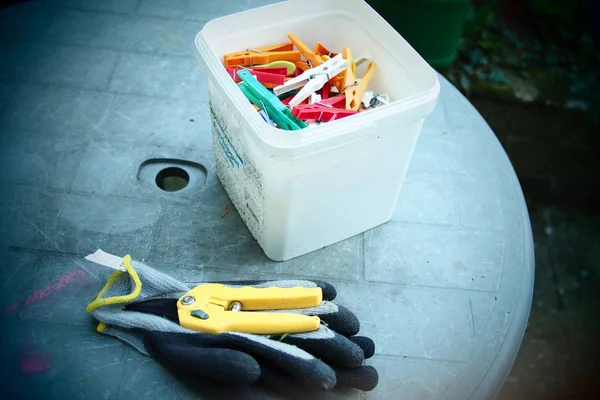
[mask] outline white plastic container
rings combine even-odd
[[[439,84],[436,73],[420,56],[384,19],[362,0],[290,0],[211,20],[198,34],[195,40],[199,62],[208,76],[212,127],[217,173],[229,196],[252,234],[269,258],[281,262],[346,239],[390,220],[416,143],[425,117],[434,109],[439,92]],[[288,33],[294,33],[311,48],[318,40],[333,51],[340,51],[345,45],[350,48],[354,57],[367,56],[376,63],[377,69],[368,90],[390,95],[391,104],[338,120],[298,131],[285,131],[274,128],[265,123],[226,72],[222,63],[222,55],[251,48],[286,42]]]

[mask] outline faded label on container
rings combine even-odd
[[[232,117],[230,111],[225,104],[219,102],[216,96],[211,96],[210,104],[211,120],[217,167],[222,182],[224,186],[246,224],[257,240],[261,234],[264,216],[264,197],[263,178],[251,157],[246,154],[234,134],[240,133],[242,129],[233,129],[232,125],[239,127],[239,123]]]

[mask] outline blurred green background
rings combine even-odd
[[[424,58],[463,93],[488,122],[509,156],[518,176],[527,200],[534,236],[536,259],[536,278],[532,309],[525,337],[515,364],[500,396],[500,400],[594,399],[599,397],[600,352],[594,342],[600,334],[600,190],[600,158],[598,154],[600,138],[600,50],[598,43],[600,0],[568,0],[367,0]]]

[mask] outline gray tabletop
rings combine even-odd
[[[337,285],[339,302],[354,310],[362,322],[361,332],[376,340],[376,356],[369,361],[380,371],[380,384],[367,398],[447,399],[488,398],[499,389],[517,352],[527,321],[533,286],[533,248],[530,225],[522,192],[509,160],[487,124],[465,98],[442,77],[440,101],[434,113],[426,120],[392,222],[300,258],[277,264],[266,258],[233,208],[224,218],[221,211],[230,201],[215,175],[205,78],[194,58],[193,38],[207,20],[261,3],[257,1],[198,3],[151,0],[103,1],[58,0],[33,2],[0,11],[1,54],[0,73],[0,220],[2,356],[0,363],[8,392],[21,398],[43,395],[53,398],[187,398],[193,395],[159,366],[119,342],[99,334],[85,309],[111,272],[82,258],[99,247],[116,255],[128,254],[182,280],[300,277],[325,279]],[[180,192],[164,193],[154,185],[154,175],[163,165],[178,164],[180,159],[189,161],[190,185]],[[357,392],[345,392],[349,398],[360,398]]]

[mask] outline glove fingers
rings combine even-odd
[[[175,333],[171,332],[165,333],[160,332],[160,336],[165,347],[174,342],[179,346],[183,346],[191,352],[198,348],[212,348],[236,350],[247,353],[256,361],[256,359],[266,360],[291,375],[299,382],[303,382],[317,388],[328,390],[334,387],[336,383],[335,373],[327,364],[301,349],[291,345],[269,339],[263,336],[234,332],[218,334],[192,333]],[[209,357],[205,363],[211,366],[213,362]],[[231,374],[237,377],[238,371],[233,369]]]
[[[258,362],[249,354],[239,351],[226,348],[210,347],[203,347],[191,344],[187,341],[174,339],[172,334],[161,332],[149,332],[145,339],[144,344],[148,352],[155,350],[153,356],[158,352],[174,366],[195,374],[210,378],[220,382],[231,384],[247,384],[255,382],[260,377],[260,368]],[[179,336],[190,334],[179,334]]]
[[[317,284],[317,286],[321,288],[323,293],[323,300],[330,301],[335,299],[337,295],[337,292],[334,286],[327,282],[318,280],[313,280],[313,282]]]
[[[372,339],[368,337],[360,336],[352,336],[347,338],[358,345],[363,351],[365,359],[369,359],[374,355],[375,351],[375,345]]]
[[[261,336],[241,333],[226,333],[218,336],[228,336],[234,340],[236,347],[251,354],[258,359],[267,361],[292,376],[297,382],[302,383],[319,390],[328,390],[334,387],[336,383],[335,372],[326,364],[305,351],[297,347]]]
[[[316,400],[326,399],[335,400],[342,400],[344,397],[332,391],[317,390],[306,385],[300,384],[287,374],[267,362],[260,362],[261,372],[261,376],[257,384],[269,391],[286,399],[297,400],[303,400],[307,399]]]
[[[275,339],[298,347],[331,365],[335,365],[348,368],[355,368],[361,366],[364,360],[364,353],[361,347],[356,343],[326,327],[321,326],[318,331],[296,334],[286,335],[283,339],[277,338]]]
[[[344,336],[352,336],[357,334],[360,329],[360,323],[355,314],[345,307],[337,304],[337,311],[321,314],[319,315],[320,319],[327,324],[329,328]]]
[[[354,369],[350,369],[335,367],[333,367],[336,373],[338,386],[344,386],[354,388],[363,391],[371,391],[378,385],[378,372],[373,366],[362,366]]]
[[[202,394],[202,398],[220,400],[224,398],[232,398],[246,400],[261,400],[267,397],[252,385],[234,385],[222,383],[209,378],[197,375],[178,367],[174,365],[167,359],[152,345],[150,340],[147,340],[146,350],[152,357],[158,363],[181,382],[193,391]]]

